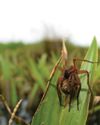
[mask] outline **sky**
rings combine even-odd
[[[100,46],[100,0],[0,0],[0,41],[6,42],[11,41],[22,40],[26,42],[26,43],[36,41],[46,36],[53,37],[69,38],[70,39],[76,44],[83,45],[90,45],[91,42],[94,35],[95,35]]]

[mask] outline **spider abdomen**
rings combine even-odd
[[[77,93],[81,86],[80,80],[78,75],[74,73],[72,74],[71,74],[69,78],[62,81],[61,89],[62,91],[65,95],[69,94],[74,96],[78,94]]]

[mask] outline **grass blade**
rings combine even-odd
[[[31,74],[33,77],[37,82],[43,91],[45,90],[45,84],[43,83],[45,83],[43,78],[41,76],[40,72],[39,72],[36,64],[35,61],[33,61],[30,57],[28,61],[29,61],[29,69],[31,73]]]
[[[16,81],[15,83],[12,77],[12,80],[10,82],[10,88],[11,86],[10,90],[11,88],[10,95],[11,106],[14,107],[17,102],[18,98],[16,87]]]
[[[61,118],[60,116],[61,120],[60,124],[65,125],[65,124],[68,125],[74,125],[72,124],[81,125],[85,125],[86,123],[87,118],[88,114],[88,108],[90,100],[90,94],[88,94],[88,92],[81,91],[80,96],[80,109],[81,110],[77,111],[76,105],[72,108],[70,112],[68,112],[67,108],[63,110],[62,111]],[[98,50],[96,40],[94,37],[92,44],[87,53],[85,57],[85,59],[92,60],[90,61],[94,61],[96,62],[98,58]],[[97,64],[92,64],[84,62],[83,62],[81,66],[81,69],[88,70],[90,73],[90,84],[92,83],[94,72],[95,69]],[[87,81],[86,77],[81,75],[80,77],[81,77],[82,88],[87,89],[88,91]]]

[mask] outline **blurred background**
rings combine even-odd
[[[5,98],[12,111],[19,99],[23,98],[24,99],[17,113],[17,115],[24,119],[27,123],[31,122],[32,118],[36,109],[45,90],[47,81],[49,79],[49,75],[60,54],[61,49],[62,45],[62,39],[66,40],[66,46],[68,50],[68,64],[69,66],[72,62],[73,57],[84,58],[87,50],[94,36],[96,36],[99,46],[100,44],[100,18],[99,14],[100,10],[100,4],[99,0],[94,1],[94,0],[51,0],[1,0],[0,3],[0,92]],[[0,125],[7,125],[8,120],[10,116],[5,106],[1,100],[0,103]],[[87,121],[87,125],[100,125],[100,106],[94,113],[90,113]],[[100,95],[100,82],[98,77],[97,83],[94,88],[95,95]],[[17,125],[16,121],[13,125]],[[98,103],[96,106],[100,105]],[[100,48],[99,53],[100,55]]]

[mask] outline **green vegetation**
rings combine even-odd
[[[70,112],[68,110],[68,105],[66,108],[59,105],[59,101],[57,96],[57,92],[55,88],[51,86],[49,86],[49,88],[45,98],[44,101],[42,101],[40,106],[38,110],[33,118],[32,124],[30,125],[39,125],[43,124],[50,125],[54,124],[55,125],[73,125],[75,124],[80,125],[85,125],[86,123],[88,112],[88,108],[90,100],[90,94],[86,92],[81,92],[80,95],[80,111],[77,111],[77,107],[75,103],[74,103],[72,108]],[[94,39],[92,44],[86,55],[85,59],[97,62],[98,50],[96,40]],[[95,69],[93,68],[96,68],[94,64],[84,63],[81,67],[81,69],[88,70],[90,73],[90,82],[93,77],[93,76]],[[88,90],[87,82],[87,78],[86,77],[82,77],[81,79],[81,83],[85,82],[84,83],[82,86],[84,89]],[[51,82],[54,86],[56,86],[58,78],[58,73],[55,73],[55,75]]]
[[[35,115],[34,114],[40,101],[43,94],[46,90],[47,82],[52,69],[55,64],[60,56],[61,52],[62,44],[62,40],[56,40],[52,41],[44,38],[43,42],[39,42],[34,44],[25,45],[20,42],[19,43],[1,44],[0,45],[0,94],[2,94],[6,99],[12,110],[21,98],[26,99],[28,103],[25,109],[31,116],[32,117],[34,115],[33,119],[31,125],[66,125],[64,124],[72,125],[76,123],[78,125],[84,125],[86,122],[88,114],[89,109],[88,108],[90,100],[90,95],[85,92],[81,92],[80,95],[80,109],[78,112],[77,109],[76,101],[73,102],[73,105],[70,112],[68,112],[68,106],[64,107],[60,107],[56,90],[56,88],[52,86],[49,86],[49,89],[44,100],[41,104],[38,110]],[[88,48],[80,47],[74,45],[67,41],[66,44],[67,50],[68,48],[68,53],[67,66],[70,66],[72,64],[73,58],[77,57],[82,59],[84,58],[93,61],[97,61],[98,59],[98,50],[97,46],[96,39],[94,38],[91,46],[87,52]],[[100,63],[97,67],[96,65],[98,64],[82,63],[81,65],[81,69],[87,69],[90,73],[90,78],[92,87],[96,96],[97,92],[99,95],[100,86],[99,84],[97,85],[100,75],[99,68],[100,70]],[[57,70],[51,82],[56,87],[57,79],[61,73]],[[80,76],[82,84],[82,88],[88,89],[86,82],[86,77]],[[1,111],[0,109],[0,116],[5,115],[6,117],[6,112]],[[80,63],[77,65],[80,66]]]

